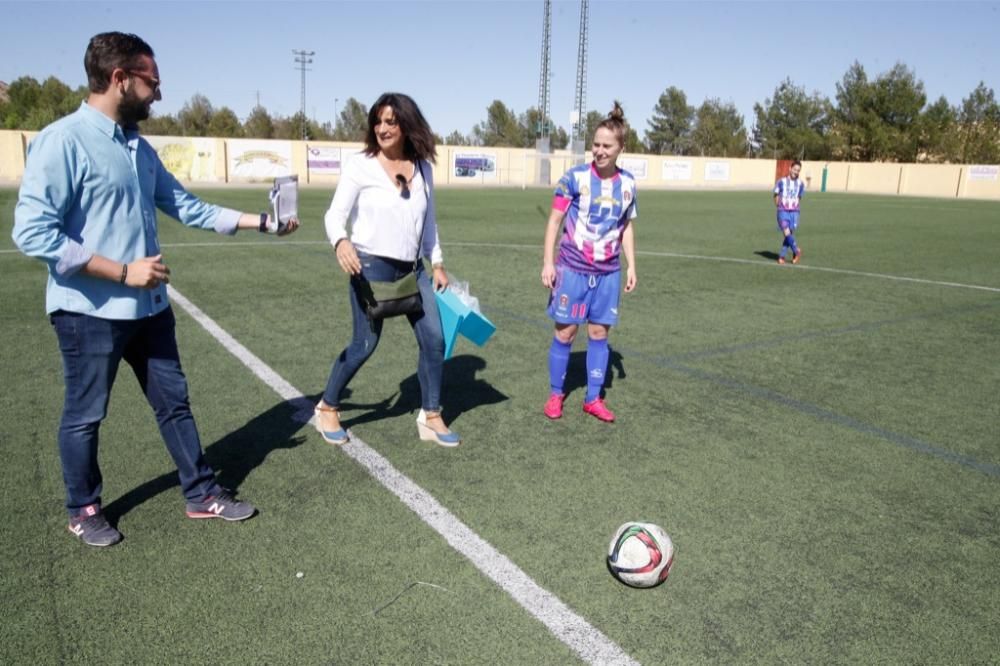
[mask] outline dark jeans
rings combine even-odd
[[[423,262],[418,261],[416,270],[418,283],[423,305],[423,313],[406,315],[416,337],[419,351],[417,371],[422,397],[422,408],[427,411],[439,411],[444,352],[444,339],[432,285],[425,272]],[[352,277],[349,293],[353,323],[353,335],[351,343],[343,350],[334,363],[322,400],[330,406],[339,407],[343,390],[374,351],[379,341],[383,326],[383,320],[370,321],[358,298],[353,282],[358,277]],[[369,281],[394,281],[413,271],[413,263],[358,253],[362,266],[362,276]]]
[[[138,320],[110,320],[57,310],[50,318],[57,335],[64,366],[65,400],[58,440],[67,495],[66,505],[71,514],[92,503],[99,503],[102,489],[102,477],[98,462],[99,426],[106,415],[110,395],[121,359],[128,362],[155,414],[161,434],[178,469],[182,491],[186,499],[196,501],[219,491],[214,472],[205,462],[200,440],[189,404],[187,383],[181,368],[175,335],[175,318],[169,308],[155,316]]]

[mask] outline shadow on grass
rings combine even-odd
[[[250,420],[243,426],[206,447],[205,452],[207,462],[215,470],[218,482],[224,487],[235,491],[255,468],[261,465],[271,451],[297,447],[305,441],[305,435],[294,436],[303,426],[301,415],[304,407],[312,408],[304,397],[290,402],[281,402]],[[118,519],[148,500],[166,491],[179,487],[179,481],[176,469],[145,482],[103,507],[104,513],[112,524],[117,524]]]
[[[586,350],[571,352],[564,385],[564,393],[567,397],[574,391],[579,389],[586,390],[588,373],[586,365]],[[605,395],[607,389],[612,387],[615,376],[623,380],[627,375],[624,366],[622,355],[614,350],[609,343],[609,353],[608,366],[605,371],[605,382],[601,395]]]
[[[486,361],[478,356],[462,355],[448,360],[444,365],[441,400],[445,422],[451,423],[465,412],[484,405],[497,404],[510,398],[494,388],[490,383],[476,377],[477,373],[486,368]],[[376,403],[363,404],[352,402],[348,399],[342,401],[342,409],[366,410],[364,414],[343,420],[343,426],[349,428],[390,417],[395,417],[416,413],[421,407],[421,395],[418,377],[415,373],[401,381],[398,391],[385,399]]]
[[[767,250],[754,251],[754,255],[755,254],[769,260],[774,261],[778,259],[779,255],[775,252]]]

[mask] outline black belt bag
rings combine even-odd
[[[422,312],[422,302],[417,281],[417,276],[414,270],[396,281],[388,282],[375,282],[360,278],[354,280],[355,287],[361,304],[364,308],[369,319],[376,320],[411,314],[416,314]]]
[[[411,272],[395,281],[387,282],[370,281],[361,276],[352,279],[359,300],[371,322],[378,320],[404,315],[421,313],[423,309],[417,281],[416,271],[420,260],[419,253]],[[422,236],[426,226],[426,216],[431,204],[430,190],[423,175],[421,160],[418,158],[415,162],[415,168],[419,169],[424,185],[426,204],[423,223],[420,230],[421,242],[418,246],[418,253],[422,247]]]

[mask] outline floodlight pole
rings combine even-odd
[[[539,120],[536,129],[536,152],[541,156],[551,153],[549,118],[550,114],[551,47],[551,0],[545,0],[543,10],[543,31],[539,88],[539,99],[538,106]],[[550,185],[551,175],[551,161],[546,157],[541,157],[538,164],[538,184],[546,186]]]
[[[536,137],[541,138],[549,137],[550,131],[548,121],[550,110],[551,51],[551,0],[545,0],[543,10],[543,32],[541,58],[538,111],[540,116],[539,124],[536,128]]]
[[[584,136],[586,131],[586,91],[587,55],[589,24],[589,0],[581,0],[580,28],[575,99],[576,123],[573,128],[572,135],[572,147],[575,160],[578,155],[582,162],[587,138]]]
[[[315,55],[315,51],[299,50],[291,50],[295,56],[295,62],[298,63],[301,74],[301,110],[302,124],[301,139],[304,140],[308,139],[308,125],[306,121],[306,71],[311,71],[307,69],[306,65],[313,62],[311,56]]]

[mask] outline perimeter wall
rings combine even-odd
[[[196,184],[269,182],[276,176],[297,174],[302,185],[333,186],[339,180],[340,168],[345,158],[361,149],[361,144],[352,143],[147,136],[169,170],[183,182]],[[817,191],[1000,200],[1000,165],[943,165],[805,161],[800,172],[810,191]],[[434,178],[437,185],[454,186],[551,187],[575,161],[567,150],[542,156],[533,149],[486,147],[439,146]],[[778,162],[768,159],[658,156],[623,153],[618,164],[633,173],[642,189],[770,189],[774,184]],[[23,172],[27,147],[36,133],[0,129],[0,182],[18,183]]]

